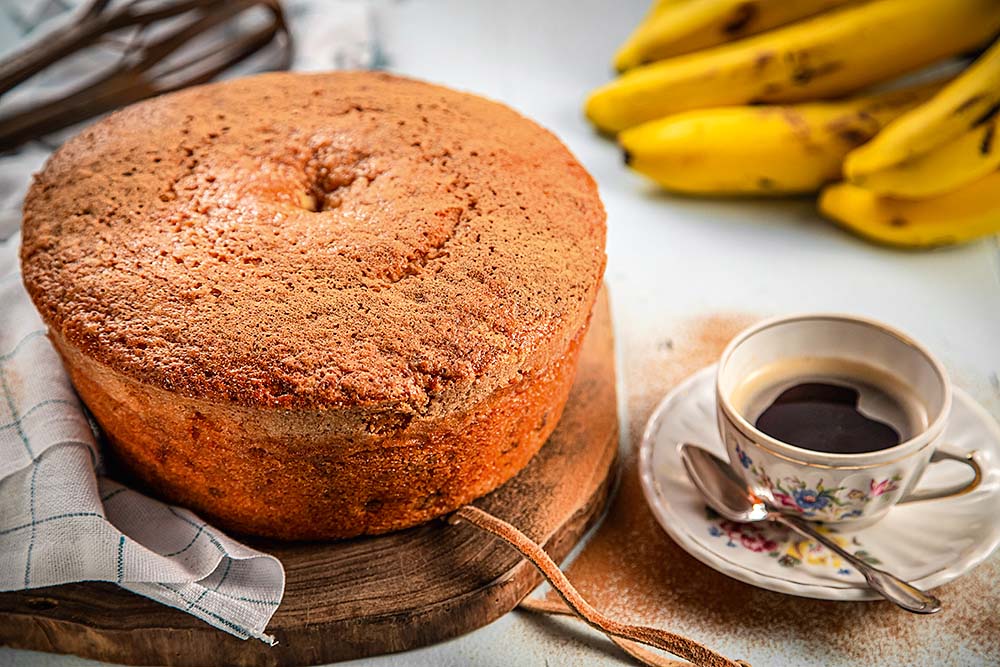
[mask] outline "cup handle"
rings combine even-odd
[[[979,486],[982,480],[982,470],[975,451],[960,453],[939,448],[932,455],[929,463],[933,464],[942,461],[954,461],[965,464],[973,470],[973,478],[968,482],[964,482],[938,489],[914,490],[899,501],[899,503],[909,503],[962,495],[969,493]]]

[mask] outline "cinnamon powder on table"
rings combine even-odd
[[[1000,664],[1000,617],[995,610],[1000,597],[1000,559],[995,556],[957,581],[935,590],[944,602],[944,610],[933,616],[916,616],[885,602],[847,603],[806,599],[755,588],[717,572],[688,555],[665,534],[645,502],[638,478],[636,453],[646,421],[663,395],[690,374],[716,361],[730,338],[757,318],[744,315],[722,314],[691,320],[673,336],[626,349],[624,364],[629,415],[629,447],[623,461],[621,485],[603,522],[565,572],[578,589],[596,608],[622,621],[663,627],[717,646],[719,637],[731,642],[724,650],[756,664],[775,663],[789,646],[798,655],[815,656],[816,664],[908,664],[933,661],[936,665],[959,665],[969,660]]]

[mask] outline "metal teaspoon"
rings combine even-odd
[[[736,475],[728,463],[701,447],[684,442],[678,449],[689,477],[710,506],[724,518],[739,523],[746,523],[770,520],[784,525],[796,532],[820,543],[853,565],[865,578],[872,589],[902,608],[915,613],[928,614],[940,611],[942,605],[938,599],[891,574],[868,564],[840,546],[802,519],[780,512],[768,503],[766,490],[752,488]]]

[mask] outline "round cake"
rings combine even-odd
[[[79,393],[105,433],[116,462],[159,496],[193,509],[219,526],[242,533],[285,539],[341,538],[401,529],[444,514],[502,484],[525,466],[556,426],[568,394],[604,267],[605,215],[593,180],[555,136],[501,104],[429,84],[379,73],[279,74],[201,86],[146,101],[109,116],[66,143],[36,177],[25,202],[22,256],[24,282]]]

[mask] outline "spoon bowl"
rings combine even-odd
[[[682,443],[680,447],[680,455],[688,476],[699,491],[708,505],[721,516],[729,520],[740,523],[758,522],[768,519],[769,512],[766,504],[752,493],[729,465],[719,466],[717,457],[697,446]]]

